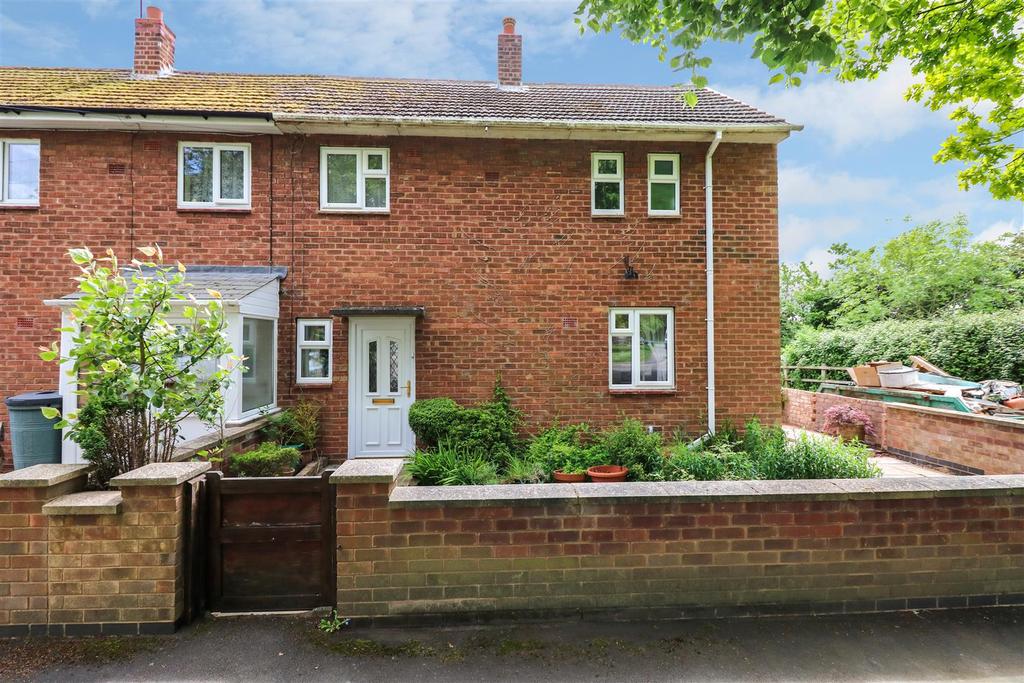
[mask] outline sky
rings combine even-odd
[[[514,16],[524,40],[524,80],[537,82],[619,83],[675,85],[688,79],[659,61],[653,48],[633,44],[616,35],[581,35],[573,21],[575,0],[487,1],[483,0],[157,0],[176,36],[176,68],[183,70],[478,79],[495,78],[496,40],[503,16]],[[810,75],[801,87],[768,86],[769,71],[742,45],[720,44],[707,49],[714,60],[708,86],[806,127],[779,146],[781,259],[786,262],[809,261],[820,271],[827,271],[829,245],[841,241],[859,249],[878,244],[913,225],[964,213],[977,239],[992,239],[1005,232],[1023,230],[1024,202],[993,200],[984,187],[965,192],[957,188],[955,165],[936,165],[931,157],[953,129],[944,114],[904,100],[903,93],[914,80],[906,63],[898,63],[874,81],[840,85],[826,75]],[[0,65],[130,68],[132,60],[133,21],[139,12],[139,0],[0,0]]]

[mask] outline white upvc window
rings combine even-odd
[[[674,386],[674,343],[673,312],[672,308],[612,308],[609,313],[609,387],[615,389],[670,388]]]
[[[241,407],[240,418],[245,418],[273,408],[276,404],[277,356],[276,340],[277,336],[277,321],[273,319],[244,315],[241,319],[242,329],[242,353],[244,357],[241,386]]]
[[[329,211],[388,212],[390,207],[389,150],[384,148],[350,148],[322,147],[320,159],[320,209]]]
[[[249,208],[251,204],[251,144],[243,143],[178,142],[178,208]]]
[[[624,178],[623,161],[624,157],[622,153],[609,153],[601,152],[592,154],[592,215],[624,216]]]
[[[679,216],[680,158],[678,154],[648,154],[648,213],[652,216]]]
[[[39,139],[0,139],[0,205],[15,206],[39,206],[40,143]]]
[[[332,382],[332,321],[328,319],[298,319],[297,324],[297,347],[296,352],[297,384],[326,384]]]

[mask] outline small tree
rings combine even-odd
[[[68,436],[82,447],[84,457],[96,466],[96,477],[104,486],[109,478],[148,463],[170,461],[182,421],[192,416],[212,426],[218,422],[223,409],[223,393],[234,365],[238,363],[227,340],[219,292],[207,290],[212,300],[200,303],[185,284],[185,267],[179,262],[176,268],[164,265],[160,247],[144,247],[139,250],[149,261],[134,260],[123,271],[111,249],[105,257],[97,258],[86,248],[69,250],[70,259],[80,268],[79,289],[81,295],[69,314],[74,326],[60,329],[74,336],[68,355],[61,359],[57,343],[41,350],[41,358],[64,365],[70,376],[76,376],[82,410],[62,416],[56,428],[69,427]],[[58,417],[57,409],[43,408],[46,417]]]

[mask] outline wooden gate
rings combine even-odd
[[[209,608],[213,611],[248,611],[299,610],[334,605],[336,601],[335,579],[336,564],[335,498],[328,471],[317,477],[225,478],[218,472],[207,473],[208,525],[208,588]]]

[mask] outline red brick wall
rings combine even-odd
[[[1024,504],[1019,481],[985,495],[970,491],[921,491],[911,498],[909,492],[833,494],[721,496],[709,491],[644,500],[642,493],[597,495],[596,484],[575,487],[596,494],[578,498],[568,495],[550,500],[489,500],[487,495],[462,495],[415,504],[389,503],[389,483],[338,484],[338,612],[353,617],[401,617],[526,611],[533,612],[615,609],[618,616],[665,617],[782,613],[792,610],[820,613],[965,606],[996,603],[1002,596],[1019,602],[1024,591]]]
[[[783,421],[787,424],[819,431],[823,428],[825,410],[830,406],[844,404],[853,406],[866,412],[871,418],[880,438],[867,440],[899,457],[974,474],[1011,474],[1024,473],[1024,424],[980,416],[961,414],[950,411],[865,400],[831,394],[810,392],[786,388],[784,392],[786,399]]]
[[[304,390],[293,385],[294,318],[327,316],[338,305],[425,304],[428,316],[417,324],[418,397],[450,395],[464,402],[487,398],[497,372],[534,427],[558,419],[606,423],[630,414],[667,430],[701,431],[706,411],[703,143],[665,143],[469,140],[404,137],[383,139],[336,136],[228,136],[13,131],[11,135],[42,138],[41,206],[34,210],[0,210],[0,260],[0,396],[57,385],[57,368],[38,361],[36,348],[54,339],[59,315],[40,301],[69,292],[74,271],[62,252],[83,244],[129,257],[133,247],[159,241],[170,258],[194,264],[281,264],[291,268],[281,296],[279,398],[285,404],[305,394],[323,401],[325,452],[340,458],[346,445],[347,321],[335,324],[333,386]],[[774,146],[725,143],[715,155],[716,287],[719,419],[740,423],[753,414],[770,423],[780,418],[776,151]],[[611,306],[674,306],[677,393],[659,396],[608,396],[606,309]],[[178,140],[238,139],[252,143],[252,211],[185,211],[176,209],[176,153]],[[391,215],[319,213],[319,146],[363,144],[391,148]],[[624,151],[626,162],[625,218],[590,217],[590,151]],[[681,219],[646,217],[646,153],[668,151],[681,153]],[[640,274],[639,281],[623,281],[621,259],[628,254]],[[108,164],[125,164],[125,175],[109,175]],[[562,317],[576,317],[577,329],[563,329]]]

